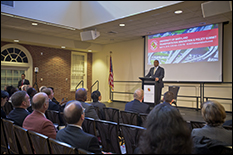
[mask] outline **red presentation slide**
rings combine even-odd
[[[177,35],[164,37],[149,39],[148,42],[148,53],[160,52],[165,51],[169,51],[185,49],[198,48],[214,46],[218,46],[218,29],[211,29],[209,30],[201,31],[197,32],[181,34]]]

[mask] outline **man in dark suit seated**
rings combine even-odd
[[[165,104],[171,106],[171,105],[174,100],[174,96],[173,92],[169,91],[168,91],[164,93],[163,102],[162,104]]]
[[[15,122],[13,123],[15,124],[22,127],[23,122],[27,115],[31,114],[27,109],[30,105],[30,98],[28,94],[24,91],[16,91],[11,97],[12,105],[13,103],[14,108],[7,116],[7,118]]]
[[[21,76],[22,80],[18,81],[18,87],[20,91],[22,89],[20,88],[24,85],[30,85],[30,84],[29,80],[25,79],[25,75],[23,72]]]
[[[85,108],[85,116],[88,117],[96,119],[99,119],[98,115],[95,110],[94,106],[90,104],[85,102],[87,98],[87,92],[85,88],[79,88],[78,90],[77,88],[75,95],[75,99],[80,102],[83,108]],[[68,101],[66,104],[66,106],[73,101],[75,100],[70,100],[72,101]]]
[[[49,105],[48,110],[53,110],[63,112],[64,108],[65,107],[58,104],[56,104],[56,103],[52,101],[54,93],[53,92],[51,88],[46,88],[41,91],[44,92],[48,95],[49,99]]]
[[[130,111],[140,113],[147,113],[147,115],[150,111],[150,106],[144,103],[142,103],[142,101],[144,97],[144,92],[143,90],[139,88],[140,89],[135,90],[134,95],[134,100],[133,100],[130,102],[126,103],[125,107],[125,111]]]
[[[64,110],[64,117],[68,124],[66,127],[58,131],[57,135],[56,136],[56,140],[67,143],[74,147],[79,148],[92,152],[96,154],[100,154],[102,153],[99,145],[98,138],[95,136],[91,134],[87,133],[82,130],[82,124],[85,118],[85,109],[84,109],[79,101],[73,101],[67,105]]]

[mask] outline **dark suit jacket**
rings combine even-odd
[[[30,85],[30,84],[29,80],[25,79],[23,85]],[[18,88],[21,86],[22,78],[18,83]]]
[[[85,117],[91,117],[89,118],[99,119],[99,118],[95,110],[94,106],[88,103],[87,103],[80,101],[79,101],[81,104],[84,109],[85,107]],[[66,105],[66,106],[72,102],[74,101],[78,101],[76,100],[71,100],[67,102]]]
[[[80,101],[79,101],[82,105],[83,108],[85,108],[85,117],[90,117],[95,119],[99,119],[99,118],[94,108],[94,106],[88,103],[87,103]]]
[[[148,77],[157,78],[155,77],[159,78],[159,81],[157,81],[157,85],[161,88],[165,87],[164,86],[163,82],[164,74],[164,68],[163,68],[159,66],[158,67],[155,73],[156,74],[153,74],[154,72],[155,67],[151,67],[147,75],[145,76]]]
[[[26,117],[23,123],[23,128],[37,132],[47,136],[50,138],[50,137],[54,139],[56,139],[56,132],[55,128],[53,124],[50,120],[46,118],[39,112],[35,110],[31,113],[31,114]]]
[[[51,100],[49,100],[49,105],[48,110],[53,110],[63,112],[64,108],[60,105],[57,104]]]
[[[99,102],[92,102],[91,105],[95,106],[93,107],[98,107],[99,109],[99,115],[101,118],[99,119],[105,120],[105,114],[103,110],[104,106],[105,107],[107,106],[103,103]]]
[[[66,127],[58,131],[57,135],[56,136],[56,140],[67,143],[74,147],[79,148],[81,148],[94,153],[97,154],[101,154],[101,148],[100,150],[98,139],[94,135],[90,134],[89,134],[85,132],[81,129],[79,127],[73,126],[72,126],[68,124]]]
[[[144,103],[143,103],[136,99],[133,100],[133,101],[126,103],[125,107],[125,111],[130,111],[140,113],[147,113],[147,115],[150,111],[150,106]]]
[[[212,127],[208,125],[203,126],[205,127],[200,128],[196,128],[192,130],[192,137],[198,136],[200,137],[204,136],[208,138],[218,140],[222,142],[226,143],[230,145],[232,145],[232,130],[228,130],[222,127],[223,126]]]
[[[14,121],[14,125],[15,124],[22,127],[24,119],[30,114],[31,114],[31,113],[22,108],[16,108],[12,110],[7,116],[8,119]]]

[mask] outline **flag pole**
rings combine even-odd
[[[112,89],[110,85],[109,86],[110,90],[109,88],[109,98],[108,103],[112,103],[111,96],[111,89]],[[112,51],[110,51],[110,64],[109,62],[111,68],[112,63],[111,65],[111,57]],[[109,75],[110,77],[110,73],[109,71]]]

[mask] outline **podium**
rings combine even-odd
[[[143,77],[139,77],[140,80],[142,80],[142,88],[144,91],[144,97],[143,102],[152,105],[150,104],[154,104],[152,106],[156,105],[157,96],[159,96],[155,94],[157,94],[156,84],[157,86],[157,81],[155,81],[155,78]]]

